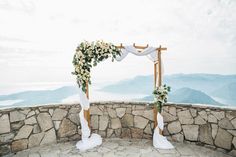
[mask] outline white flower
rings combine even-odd
[[[106,43],[100,40],[99,40],[95,42],[91,42],[85,41],[79,44],[79,47],[77,47],[76,52],[75,56],[74,54],[74,60],[77,62],[73,62],[75,68],[76,74],[79,76],[76,78],[80,79],[78,81],[80,85],[81,85],[82,82],[84,87],[84,83],[85,81],[90,79],[90,73],[88,69],[92,68],[89,65],[93,64],[91,63],[96,63],[101,61],[111,56],[113,57],[114,54],[117,54],[118,51],[114,45],[110,43]],[[98,58],[105,58],[103,59],[99,59],[98,61],[94,61],[95,53]],[[85,60],[86,59],[90,60],[90,62],[88,65]]]

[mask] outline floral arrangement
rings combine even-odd
[[[163,104],[167,102],[168,98],[168,94],[171,90],[170,86],[168,86],[165,84],[161,86],[156,88],[153,92],[154,96],[154,104],[156,107],[158,112],[161,113],[162,108]]]
[[[86,92],[87,88],[86,84],[87,82],[91,85],[90,75],[90,71],[92,67],[97,65],[100,62],[110,57],[111,57],[113,62],[116,57],[116,56],[121,55],[121,50],[111,43],[107,43],[102,41],[91,42],[86,41],[82,42],[81,42],[77,48],[73,58],[73,64],[75,69],[73,73],[71,74],[76,75],[77,82],[80,87],[82,86],[83,93],[84,92]]]

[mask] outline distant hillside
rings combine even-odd
[[[151,75],[147,75],[149,76],[139,76],[135,77],[132,79],[123,80],[117,83],[105,86],[105,87],[99,90],[112,93],[135,94],[133,93],[140,94],[150,94],[150,91],[152,94],[153,86],[153,79]]]
[[[168,84],[174,88],[172,89],[177,89],[185,87],[187,87],[198,90],[203,91],[209,95],[211,95],[212,92],[221,87],[227,84],[234,82],[236,82],[236,75],[228,75],[210,74],[176,74],[172,75],[169,75],[164,78],[164,82]]]
[[[218,105],[222,105],[222,104],[216,101],[212,98],[203,92],[189,88],[181,88],[175,91],[176,92],[171,92],[169,95],[168,103],[169,102],[184,103],[201,104]],[[139,100],[144,101],[153,101],[153,96],[149,95],[151,96],[147,96]]]
[[[193,103],[204,104],[219,105],[223,105],[213,99],[209,96],[203,92],[189,88],[181,88],[177,90],[169,95],[169,102],[186,103]]]
[[[136,99],[139,101],[153,101],[154,100],[154,96],[150,95],[151,96],[146,96],[140,99]]]
[[[171,92],[169,97],[169,101],[173,102],[186,103],[193,103],[214,104],[218,105],[222,104],[231,105],[236,105],[236,75],[225,75],[203,74],[176,74],[172,75],[168,75],[164,77],[164,81],[167,85],[171,86]],[[143,99],[141,100],[153,101],[152,93],[153,89],[153,75],[147,76],[138,76],[131,79],[123,80],[114,84],[108,85],[96,91],[94,97],[101,97],[100,94],[105,95],[112,95],[112,99],[122,100],[126,95],[127,99],[134,100],[132,99],[138,100]],[[11,104],[14,106],[20,106],[24,105],[31,106],[37,104],[58,103],[65,99],[74,95],[78,94],[78,88],[73,86],[66,86],[53,90],[47,90],[27,91],[6,95],[0,95],[0,107],[5,107]],[[140,96],[141,95],[151,95],[146,97]]]
[[[236,75],[229,75],[207,74],[173,74],[175,75],[170,75],[164,76],[164,81],[167,85],[171,86],[173,92],[177,90],[185,87],[204,92],[204,94],[208,95],[209,97],[212,96],[218,97],[221,99],[227,99],[231,100],[232,97],[236,97],[234,94],[236,91],[235,85],[230,83],[236,82]],[[150,95],[152,93],[153,89],[153,78],[152,74],[147,76],[138,76],[132,79],[125,80],[106,86],[100,90],[105,92],[114,93],[121,93],[128,94],[133,93]],[[223,86],[224,87],[228,89],[224,91],[228,91],[223,94],[215,94],[218,93],[222,93],[223,91],[221,92],[216,91],[218,90],[222,90]],[[229,103],[236,105],[236,100],[233,100]],[[148,100],[152,99],[152,97],[145,97],[144,100]],[[232,87],[229,86],[234,86]]]
[[[232,82],[232,83],[227,84],[219,88],[212,92],[212,95],[217,97],[224,98],[226,100],[227,100],[228,103],[232,103],[231,104],[236,102],[236,82]]]
[[[164,76],[164,82],[172,87],[172,91],[180,88],[187,87],[194,89],[203,91],[209,94],[219,88],[229,83],[236,82],[236,75],[228,75],[208,74],[175,74],[171,75],[168,75]],[[153,80],[153,75],[149,75],[147,76],[139,76],[135,77],[132,79],[123,80],[114,84],[108,85],[101,89],[101,90],[106,92],[121,93],[125,92],[126,93],[131,93],[135,92],[145,94],[149,94],[152,92],[154,83]]]
[[[29,91],[22,92],[6,95],[1,95],[0,97],[0,101],[9,100],[23,100],[14,104],[15,105],[31,105],[38,104],[53,103],[57,103],[61,102],[62,99],[67,98],[67,97],[72,95],[78,93],[78,89],[72,86],[67,86],[53,90],[47,90]]]

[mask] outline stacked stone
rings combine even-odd
[[[154,119],[153,112],[152,108],[148,107],[142,103],[143,104],[140,104],[136,103],[136,105],[132,105],[128,103],[122,104],[123,103],[111,104],[107,104],[107,105],[95,103],[91,105],[90,109],[91,119],[91,126],[92,131],[97,133],[101,135],[103,137],[107,137],[107,138],[111,137],[126,138],[137,138],[139,139],[144,138],[151,139],[152,137],[153,130],[154,126]]]
[[[163,109],[162,116],[163,114],[165,124],[164,131],[164,135],[169,137],[169,139],[180,142],[187,141],[192,142],[209,147],[214,149],[218,149],[222,151],[227,152],[232,155],[236,157],[236,110],[219,108],[206,106],[181,105],[171,104],[167,104]]]
[[[14,152],[41,145],[49,144],[71,140],[80,140],[81,132],[79,114],[81,110],[80,105],[63,105],[52,105],[24,108],[16,108],[1,110],[0,113],[0,156]],[[164,106],[162,114],[164,118],[165,125],[163,133],[171,140],[181,142],[185,141],[203,145],[214,149],[218,149],[236,156],[236,109],[188,105],[168,104]],[[145,103],[131,102],[102,102],[98,103],[92,103],[90,108],[91,120],[91,126],[92,132],[99,133],[102,137],[109,138],[115,137],[122,138],[142,138],[151,139],[153,134],[154,124],[153,107]]]
[[[80,132],[78,128],[80,123],[78,114],[80,110],[79,105],[73,105],[67,106],[61,105],[59,106],[53,106],[37,107],[17,109],[11,109],[0,111],[0,156],[11,152],[15,152],[19,151],[36,146],[55,143],[59,141],[65,141],[71,139],[80,139]]]

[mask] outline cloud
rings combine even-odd
[[[3,9],[9,11],[9,10],[12,11],[18,11],[28,13],[32,13],[35,9],[34,0],[1,0],[0,5],[0,9]]]
[[[60,68],[63,73],[70,73],[72,68],[71,60],[74,50],[78,43],[84,40],[94,40],[101,39],[119,44],[119,43],[130,44],[135,43],[143,45],[148,44],[154,46],[162,45],[168,48],[167,52],[163,53],[163,57],[165,62],[165,73],[177,73],[181,72],[186,73],[202,72],[215,73],[236,73],[236,52],[236,18],[235,14],[236,10],[236,1],[232,0],[223,0],[225,1],[213,0],[209,1],[201,0],[196,1],[186,0],[181,1],[177,0],[170,1],[160,0],[132,0],[128,1],[124,0],[117,1],[113,0],[88,1],[70,0],[69,2],[66,0],[42,0],[38,1],[32,0],[25,0],[21,1],[13,0],[0,1],[0,67],[2,74],[10,72],[7,68],[11,68],[11,72],[17,67],[28,69],[36,68],[40,71],[40,67],[49,67],[50,75],[53,70],[57,71],[57,77],[50,76],[56,80],[65,76],[59,77]],[[116,68],[116,79],[141,74],[150,74],[153,72],[152,67],[152,63],[147,63],[145,59],[138,59],[134,57],[130,57],[122,63],[107,64],[103,64],[94,70],[94,76],[105,79],[105,77],[112,80],[113,76],[102,76],[103,73],[111,73]],[[31,76],[26,77],[29,81]]]
[[[8,37],[0,35],[0,41],[14,42],[29,42],[29,41],[22,39],[12,37]]]
[[[39,67],[43,68],[44,67],[58,68],[60,67],[59,63],[63,63],[63,60],[66,58],[65,55],[60,55],[60,53],[60,52],[49,51],[20,48],[15,47],[15,48],[12,47],[0,46],[0,67],[1,71],[5,71],[6,67],[10,67],[14,68],[21,67],[21,68],[28,67],[33,67],[31,68]],[[59,58],[58,55],[59,55],[61,56]]]

